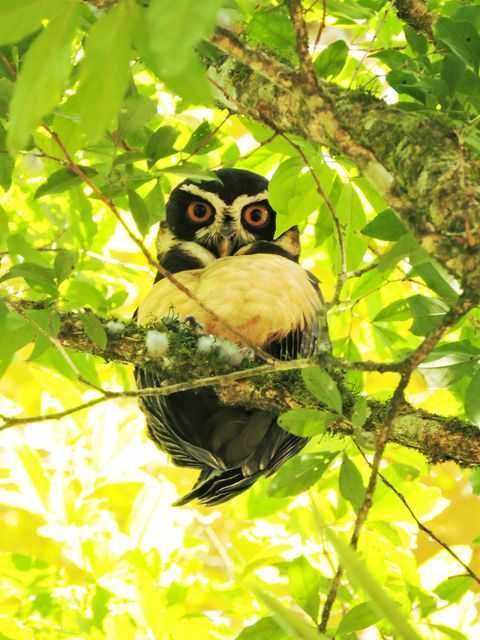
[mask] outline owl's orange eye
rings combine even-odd
[[[209,204],[204,202],[198,201],[193,201],[188,205],[187,212],[187,217],[193,222],[197,223],[201,223],[205,222],[209,220],[213,214],[213,207]]]
[[[270,211],[267,206],[258,204],[254,204],[245,208],[243,212],[243,218],[247,225],[254,228],[261,228],[265,226],[268,222],[270,218]]]

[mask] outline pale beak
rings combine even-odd
[[[219,256],[222,257],[231,255],[232,245],[232,244],[229,238],[223,238],[219,246]]]

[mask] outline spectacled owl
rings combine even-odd
[[[319,334],[318,318],[323,302],[317,279],[298,265],[300,249],[298,229],[293,227],[275,239],[276,214],[267,199],[268,181],[250,170],[224,169],[215,172],[218,180],[197,182],[186,180],[173,190],[166,206],[166,221],[160,225],[157,243],[159,263],[169,271],[202,302],[229,325],[275,358],[288,359],[313,356]],[[146,415],[148,433],[155,443],[170,455],[174,464],[199,469],[200,475],[192,490],[175,504],[182,505],[194,499],[211,506],[226,501],[248,488],[262,475],[269,476],[304,446],[308,440],[288,433],[280,428],[274,415],[265,411],[222,405],[212,389],[204,388],[161,396],[142,397],[139,404]],[[139,324],[147,325],[169,314],[172,308],[180,319],[193,318],[206,333],[238,342],[239,338],[158,273],[154,286],[139,306],[137,317]],[[162,380],[153,372],[138,368],[135,376],[139,388],[160,386]]]

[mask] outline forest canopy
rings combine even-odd
[[[0,0],[0,461],[0,639],[68,638],[137,640],[198,638],[278,640],[293,638],[465,640],[480,637],[480,470],[480,265],[479,261],[480,149],[480,6],[469,0],[201,0]],[[154,242],[170,191],[183,180],[216,180],[215,169],[231,167],[253,171],[269,178],[268,199],[277,213],[277,235],[297,224],[301,233],[301,264],[320,280],[332,349],[303,362],[231,362],[220,349],[200,356],[187,326],[170,323],[170,350],[160,362],[147,352],[145,332],[131,317],[152,285],[158,266]],[[312,437],[306,448],[270,478],[260,480],[247,492],[215,508],[171,506],[193,483],[196,472],[173,466],[147,437],[133,378],[134,364],[163,371],[162,392],[212,386],[223,402],[273,411],[286,431]]]

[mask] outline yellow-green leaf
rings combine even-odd
[[[82,124],[89,142],[93,143],[99,140],[119,110],[128,84],[128,72],[130,56],[130,43],[132,28],[135,22],[135,5],[128,0],[123,0],[101,17],[91,30],[85,49],[85,58],[82,62],[80,70],[80,84],[77,92],[78,108]]]
[[[22,148],[27,144],[29,137],[40,123],[42,118],[50,112],[59,101],[71,67],[71,49],[79,15],[79,7],[75,2],[69,2],[61,13],[55,17],[37,38],[26,54],[22,68],[18,76],[10,108],[10,119],[7,137],[7,142],[10,152],[14,152]]]

